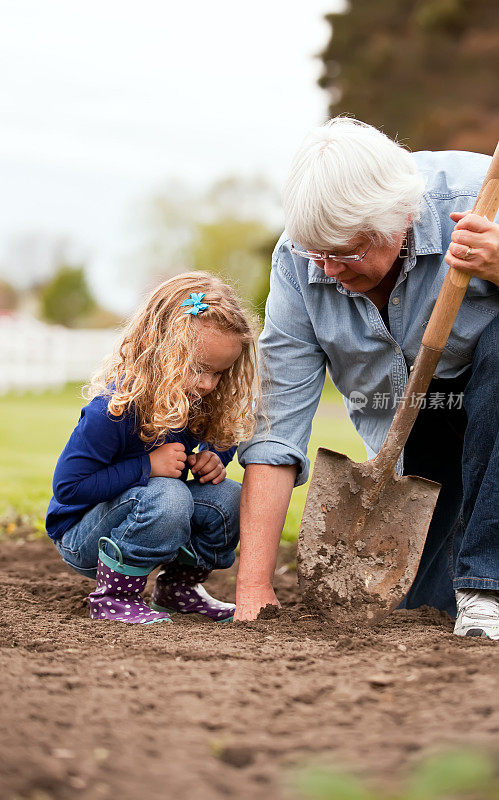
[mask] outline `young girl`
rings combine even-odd
[[[250,438],[254,425],[252,389],[258,378],[253,329],[230,287],[203,271],[178,275],[160,285],[130,321],[116,350],[92,381],[80,419],[57,463],[53,483],[54,494],[47,512],[46,529],[66,563],[83,575],[97,579],[96,589],[89,596],[91,618],[134,623],[172,622],[168,612],[201,613],[218,622],[232,620],[234,605],[213,599],[201,585],[213,569],[231,567],[239,535],[240,484],[225,478],[225,468],[234,455],[237,442]],[[162,563],[149,608],[141,598],[149,573]],[[186,480],[189,468],[194,479]]]

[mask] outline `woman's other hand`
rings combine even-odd
[[[234,617],[234,621],[248,621],[256,619],[261,609],[269,605],[275,606],[280,608],[281,606],[271,585],[255,586],[244,588],[238,585],[236,592],[236,609]]]

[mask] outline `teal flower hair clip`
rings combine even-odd
[[[183,314],[190,314],[196,316],[206,310],[210,306],[206,303],[202,303],[203,298],[205,297],[205,293],[191,293],[190,298],[186,299],[181,303],[181,307],[190,306]]]

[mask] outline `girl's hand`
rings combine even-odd
[[[248,621],[256,619],[261,609],[269,605],[281,607],[279,602],[271,585],[254,586],[243,588],[238,585],[236,589],[236,610],[234,616],[234,621]]]
[[[458,270],[466,271],[483,280],[489,281],[499,286],[499,225],[471,212],[455,212],[450,214],[451,219],[457,223],[451,237],[451,242],[445,258],[446,263]],[[468,258],[464,258],[468,251]]]
[[[218,455],[208,450],[204,450],[199,453],[194,453],[189,456],[187,460],[192,474],[199,477],[199,482],[202,483],[212,482],[213,484],[217,484],[223,481],[226,476],[226,471]]]
[[[150,453],[151,470],[150,477],[162,477],[179,478],[185,466],[186,458],[185,448],[183,444],[179,443],[165,443]]]

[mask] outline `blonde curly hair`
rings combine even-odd
[[[136,430],[141,440],[148,444],[160,444],[171,430],[185,429],[217,449],[224,450],[251,437],[255,425],[256,399],[260,398],[260,382],[256,352],[256,330],[254,321],[242,307],[231,287],[207,272],[197,271],[178,275],[160,284],[129,321],[112,355],[107,358],[85,389],[87,400],[99,395],[109,396],[108,412],[117,417],[129,411],[135,414]],[[208,328],[237,337],[242,345],[241,354],[230,368],[223,373],[215,390],[194,402],[187,397],[186,390],[199,369],[203,334]],[[206,294],[203,300],[210,307],[197,317],[186,313],[180,304],[194,292]]]

